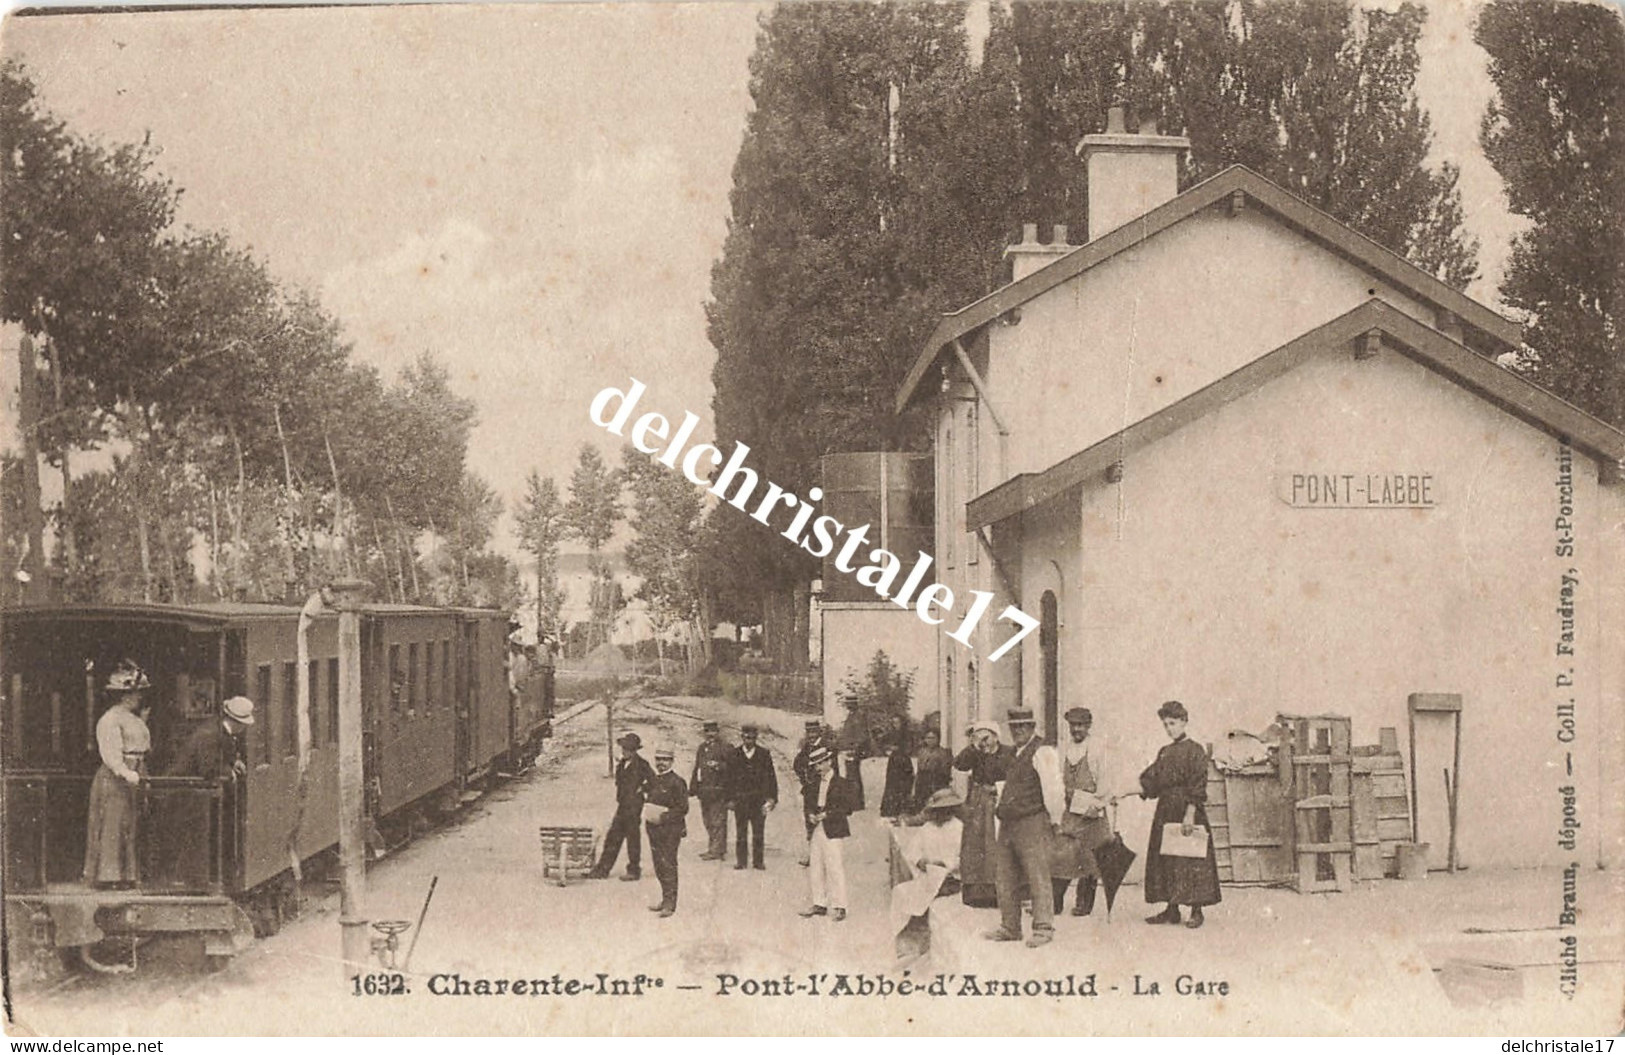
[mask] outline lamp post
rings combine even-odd
[[[345,978],[368,969],[370,946],[365,902],[363,728],[360,629],[361,608],[370,584],[364,580],[347,578],[333,581],[328,588],[339,614],[338,643],[340,672],[338,730],[339,802],[339,847],[340,851],[342,960]]]

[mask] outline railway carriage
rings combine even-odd
[[[297,876],[304,865],[336,845],[338,834],[338,618],[329,612],[309,621],[303,660],[299,650],[300,609],[266,604],[222,603],[190,606],[130,605],[28,607],[5,609],[0,626],[0,741],[3,745],[4,886],[8,942],[88,948],[107,937],[179,932],[200,934],[210,955],[230,955],[257,933],[273,932],[297,903]],[[510,686],[505,614],[489,610],[378,604],[364,607],[361,619],[363,754],[369,835],[379,850],[388,837],[404,838],[430,816],[471,797],[484,779],[534,756],[552,713],[551,678],[532,677]],[[133,889],[97,889],[82,882],[89,786],[99,763],[94,736],[107,674],[127,657],[143,667],[152,682],[150,777],[139,792],[141,879]],[[180,747],[200,724],[218,727],[220,702],[236,694],[253,699],[257,718],[245,737],[247,772],[240,778],[209,779],[170,772]]]

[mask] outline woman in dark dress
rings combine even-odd
[[[904,814],[913,812],[911,800],[914,782],[914,762],[907,748],[905,733],[900,729],[891,744],[888,753],[885,780],[879,814],[884,818],[896,818]]]
[[[969,773],[969,790],[963,813],[964,821],[960,862],[963,903],[973,907],[996,907],[998,902],[994,881],[994,854],[996,785],[1004,780],[1015,751],[998,739],[998,727],[991,723],[976,723],[970,731],[971,742],[954,760],[954,769]]]
[[[1210,833],[1205,858],[1166,856],[1161,851],[1163,824],[1178,824],[1188,836],[1196,826],[1211,832],[1205,810],[1208,758],[1204,749],[1184,735],[1189,716],[1183,704],[1173,700],[1160,706],[1158,714],[1172,742],[1161,749],[1156,760],[1140,776],[1143,798],[1156,800],[1145,864],[1144,890],[1147,903],[1168,902],[1164,911],[1146,920],[1154,924],[1180,924],[1180,905],[1190,906],[1191,912],[1184,925],[1194,929],[1203,925],[1203,906],[1218,904],[1221,899],[1214,850]]]

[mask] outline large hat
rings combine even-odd
[[[636,751],[640,749],[642,745],[641,738],[635,732],[629,732],[618,738],[617,743],[632,751]]]
[[[923,806],[923,810],[955,808],[963,804],[963,798],[950,787],[945,787],[934,792]]]
[[[1066,711],[1064,716],[1067,723],[1087,725],[1092,724],[1092,713],[1089,709],[1081,707],[1075,707]]]
[[[255,720],[253,715],[254,707],[253,703],[249,698],[242,696],[234,696],[223,701],[221,708],[223,716],[244,726],[252,726]]]
[[[109,676],[104,689],[110,692],[138,692],[151,688],[151,683],[142,669],[132,661],[125,658]]]
[[[756,736],[759,732],[759,727],[753,723],[746,723],[741,726],[740,733],[744,736]]]
[[[807,761],[811,765],[815,765],[830,760],[833,756],[831,751],[826,747],[821,745],[816,747],[809,753]]]
[[[1023,709],[1012,709],[1007,712],[1007,724],[1011,725],[1028,724],[1036,724],[1036,720],[1032,711]]]
[[[669,747],[663,746],[656,749],[654,753],[655,760],[673,760],[675,756],[673,750]]]
[[[702,723],[702,731],[707,732],[716,732],[720,730],[720,726],[718,722],[714,720],[709,720]]]
[[[996,737],[1000,734],[1000,730],[996,724],[990,721],[978,721],[972,723],[969,728],[969,732],[974,733],[984,731],[990,733]]]

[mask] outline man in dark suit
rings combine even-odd
[[[818,746],[809,753],[808,764],[815,778],[806,785],[803,794],[804,815],[809,835],[811,906],[800,913],[804,917],[829,915],[834,922],[844,921],[846,914],[846,882],[842,849],[844,842],[850,835],[849,815],[858,809],[856,788],[849,778],[840,775],[835,771],[833,754],[828,747]]]
[[[808,784],[816,775],[808,761],[809,756],[813,749],[826,742],[826,736],[822,720],[810,719],[805,722],[805,731],[792,762],[792,769],[798,780],[802,792],[805,793]],[[799,864],[803,867],[809,866],[810,856],[810,844],[802,843]]]
[[[254,725],[253,702],[246,697],[234,696],[222,702],[220,721],[205,721],[193,728],[166,768],[166,775],[196,777],[212,780],[242,776],[246,771],[244,735],[248,727]]]
[[[747,723],[741,730],[741,745],[733,750],[729,767],[729,795],[735,814],[736,842],[736,870],[747,868],[747,850],[754,868],[765,869],[763,840],[765,813],[777,806],[778,786],[773,762],[767,750],[758,745],[758,727]]]
[[[648,763],[637,753],[641,747],[641,738],[635,733],[627,733],[617,741],[622,749],[622,757],[615,770],[616,798],[616,811],[606,835],[602,853],[598,862],[588,874],[589,878],[606,879],[615,865],[623,839],[627,846],[628,864],[622,881],[635,881],[641,877],[641,838],[639,829],[647,787],[654,774]]]
[[[661,888],[661,901],[649,908],[663,918],[668,918],[675,913],[678,895],[678,854],[680,842],[685,835],[689,793],[686,783],[672,769],[674,756],[671,748],[660,748],[655,753],[654,773],[647,786],[646,803],[643,809],[654,869]]]
[[[721,860],[726,853],[729,788],[729,770],[735,749],[721,739],[719,722],[705,721],[702,728],[703,739],[697,750],[689,785],[690,794],[698,798],[708,839],[706,851],[700,855],[700,860]]]

